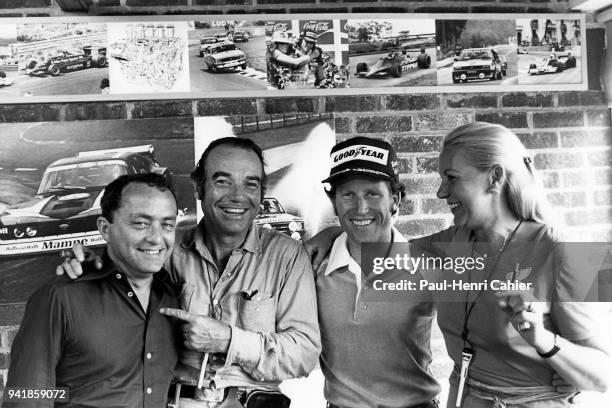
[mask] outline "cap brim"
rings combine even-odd
[[[321,181],[324,183],[332,183],[342,178],[349,176],[363,176],[385,180],[390,181],[394,179],[386,173],[374,170],[366,169],[346,169],[339,172],[332,174],[327,178]]]

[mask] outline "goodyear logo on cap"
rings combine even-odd
[[[364,160],[383,165],[387,165],[388,155],[388,150],[368,145],[354,145],[340,150],[333,153],[332,158],[333,166],[337,166],[348,161],[357,160]]]

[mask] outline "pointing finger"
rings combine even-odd
[[[196,320],[198,316],[189,312],[180,309],[170,308],[161,308],[160,313],[167,316],[173,317],[186,322],[192,322]]]

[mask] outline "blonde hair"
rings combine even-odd
[[[550,224],[552,220],[550,214],[549,205],[543,192],[543,187],[532,160],[528,152],[519,139],[513,132],[501,125],[484,122],[475,122],[458,127],[446,135],[443,141],[442,149],[456,149],[464,154],[469,163],[481,170],[488,170],[497,165],[504,168],[506,175],[506,183],[503,190],[503,194],[510,210],[518,219]]]

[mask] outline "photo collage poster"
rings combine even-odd
[[[319,19],[276,19],[214,20],[210,18],[191,21],[117,22],[0,23],[0,99],[50,95],[83,95],[103,98],[107,95],[175,95],[204,94],[209,92],[280,91],[303,89],[444,87],[450,91],[473,88],[494,90],[500,85],[513,87],[557,85],[579,87],[585,85],[584,36],[584,17],[561,18],[554,15],[524,18],[481,19],[470,16],[464,19],[404,18],[324,18]]]

